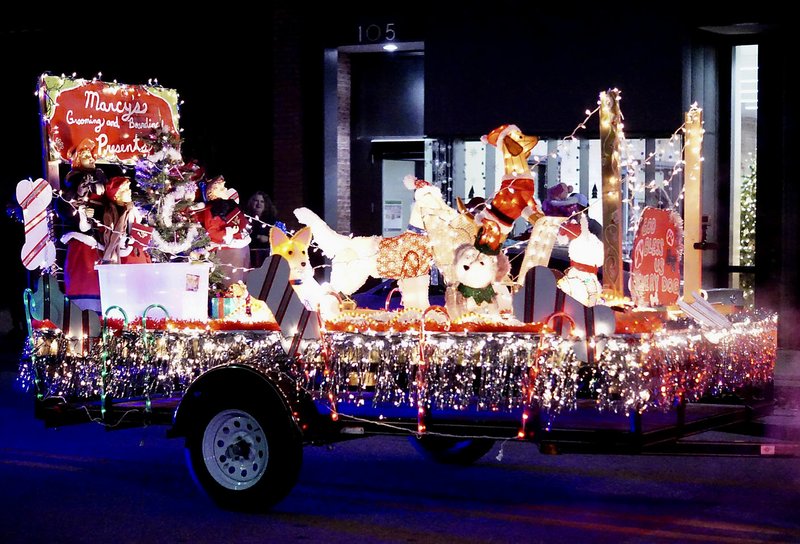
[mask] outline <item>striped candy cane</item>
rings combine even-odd
[[[48,216],[49,207],[52,200],[52,191],[50,186],[45,180],[40,178],[35,181],[23,180],[17,184],[16,192],[17,200],[23,211],[25,230],[25,241],[21,253],[22,264],[28,269],[47,268],[55,264],[56,254],[56,249],[50,234],[50,226]]]

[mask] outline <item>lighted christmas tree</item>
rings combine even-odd
[[[741,187],[741,199],[740,204],[741,208],[740,229],[740,264],[746,266],[751,266],[755,264],[755,244],[756,222],[756,189],[757,173],[756,162],[754,161],[749,164],[749,173],[743,177]]]
[[[152,148],[151,154],[139,160],[136,165],[136,180],[138,188],[134,197],[137,206],[145,212],[148,224],[154,228],[153,241],[150,251],[153,262],[161,262],[210,260],[207,248],[210,242],[207,233],[193,218],[190,209],[195,203],[195,197],[201,177],[195,164],[184,164],[180,149],[181,143],[179,136],[162,127],[142,137]]]
[[[757,167],[755,159],[749,165],[749,173],[742,177],[740,207],[741,212],[740,219],[740,265],[745,266],[753,266],[755,262],[756,207]],[[754,281],[753,274],[742,274],[740,278],[740,287],[744,292],[745,299],[751,307],[754,303]]]

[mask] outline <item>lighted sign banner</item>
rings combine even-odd
[[[92,138],[97,144],[98,162],[121,162],[132,165],[140,157],[150,152],[150,147],[141,136],[162,125],[178,135],[178,96],[177,91],[156,86],[128,85],[90,80],[44,75],[40,79],[39,94],[47,157],[49,161],[69,161],[71,152],[84,138]]]
[[[644,209],[634,240],[632,255],[632,267],[629,285],[632,299],[637,305],[648,306],[662,306],[675,304],[680,294],[681,266],[681,259],[683,251],[683,235],[682,220],[675,212],[648,207]]]

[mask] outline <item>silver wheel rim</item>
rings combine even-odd
[[[211,477],[223,487],[232,490],[243,490],[255,485],[262,477],[268,464],[269,452],[266,435],[256,419],[246,412],[239,410],[225,410],[218,413],[208,424],[203,435],[202,448],[204,463]]]

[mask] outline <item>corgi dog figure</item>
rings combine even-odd
[[[312,234],[310,227],[302,227],[294,236],[290,237],[277,227],[271,227],[270,232],[270,242],[272,254],[280,255],[288,262],[290,270],[289,275],[289,281],[298,297],[309,311],[318,311],[324,320],[329,320],[340,312],[340,299],[330,288],[327,284],[321,286],[314,277],[313,269],[310,265],[308,258],[308,248],[311,242]]]

